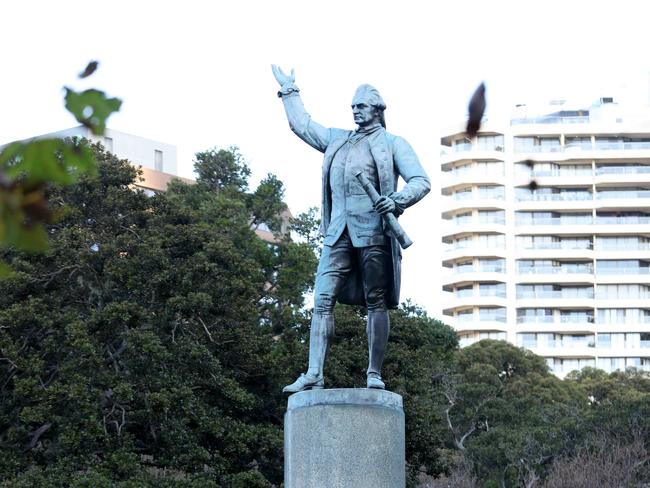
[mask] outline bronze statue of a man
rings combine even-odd
[[[323,368],[330,341],[334,333],[333,309],[337,300],[341,303],[366,306],[368,311],[367,331],[369,348],[369,365],[367,371],[367,387],[384,389],[381,370],[389,332],[388,308],[397,308],[399,301],[401,262],[401,251],[394,237],[388,233],[380,216],[390,212],[398,216],[408,207],[422,199],[430,191],[430,182],[414,151],[404,139],[386,132],[384,114],[386,106],[378,91],[370,85],[360,85],[352,99],[352,110],[357,129],[351,130],[324,127],[313,121],[303,106],[293,71],[288,76],[274,64],[273,73],[281,87],[278,95],[282,99],[290,127],[298,137],[324,154],[322,185],[321,232],[324,237],[324,247],[318,267],[314,291],[314,312],[311,325],[308,370],[293,383],[284,388],[284,392],[293,393],[308,389],[324,388]],[[382,197],[374,204],[355,176],[360,170],[364,173]],[[397,176],[402,177],[407,184],[397,192]]]

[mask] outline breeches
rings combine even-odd
[[[327,314],[332,314],[339,293],[343,285],[354,269],[360,274],[366,303],[369,311],[375,311],[386,310],[386,296],[389,279],[391,275],[392,259],[389,246],[379,245],[355,248],[352,244],[347,228],[333,246],[324,246],[317,272],[314,295],[316,313]]]

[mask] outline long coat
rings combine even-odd
[[[423,198],[430,191],[430,182],[415,153],[409,144],[402,138],[391,134],[382,129],[370,134],[368,140],[373,158],[377,167],[379,194],[391,197],[400,209],[406,208]],[[312,121],[297,92],[282,97],[289,124],[293,132],[314,148],[324,153],[322,187],[321,224],[320,231],[323,236],[327,235],[331,214],[332,204],[329,183],[329,172],[335,154],[347,141],[352,131],[333,128],[326,128]],[[401,250],[395,238],[391,235],[389,240],[392,254],[392,276],[390,288],[387,292],[386,299],[388,308],[396,308],[399,304],[401,277]],[[366,306],[359,270],[355,270],[350,275],[338,296],[339,303]],[[406,182],[405,186],[397,193],[397,182],[400,175]],[[386,233],[390,235],[388,229],[384,229]]]

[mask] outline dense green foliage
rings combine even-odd
[[[48,187],[45,197],[62,217],[46,228],[51,247],[40,255],[21,249],[5,249],[0,257],[16,271],[0,281],[0,487],[89,487],[236,488],[279,487],[282,483],[282,424],[286,401],[280,390],[306,367],[310,314],[302,299],[312,285],[319,244],[315,209],[294,218],[293,229],[300,243],[278,233],[274,245],[257,238],[254,230],[261,222],[278,232],[283,226],[277,215],[284,210],[282,183],[271,174],[253,191],[248,190],[248,168],[236,148],[201,152],[196,157],[197,185],[173,182],[165,193],[149,197],[133,188],[139,171],[93,144],[68,141],[71,152],[91,152],[98,163],[97,175],[83,174],[73,185]],[[455,332],[408,303],[391,313],[391,337],[384,370],[387,387],[403,396],[407,418],[407,463],[410,487],[416,486],[417,475],[446,473],[447,478],[427,481],[428,486],[547,487],[635,486],[649,478],[650,378],[647,373],[631,371],[608,374],[591,368],[562,380],[550,374],[542,358],[502,341],[482,341],[459,351]],[[364,309],[340,306],[336,308],[336,334],[325,371],[328,386],[364,387],[367,362]]]
[[[650,422],[650,375],[632,370],[607,374],[600,370],[586,369],[561,381],[548,371],[543,359],[505,342],[485,340],[458,351],[450,368],[439,377],[447,403],[445,410],[450,435],[447,446],[453,451],[440,451],[458,465],[455,469],[466,472],[461,481],[453,472],[454,486],[517,487],[555,487],[610,486],[611,479],[618,479],[622,486],[635,486],[637,482],[650,480],[648,461]]]
[[[248,488],[278,486],[282,483],[282,423],[286,402],[280,391],[306,364],[309,312],[303,309],[303,295],[314,282],[316,240],[298,243],[285,238],[271,245],[254,236],[255,223],[267,219],[257,209],[282,209],[282,184],[271,174],[255,191],[247,192],[245,163],[232,151],[197,154],[198,183],[192,186],[175,181],[165,193],[150,197],[132,188],[138,171],[96,145],[91,148],[98,162],[98,176],[83,175],[75,185],[49,187],[47,198],[64,217],[47,228],[51,248],[41,255],[8,248],[1,255],[16,272],[0,281],[0,478],[6,487],[145,487],[211,487]],[[426,317],[416,307],[406,306],[392,314],[392,338],[386,363],[388,387],[404,395],[408,416],[407,458],[412,469],[441,470],[434,448],[443,444],[446,432],[431,381],[436,371],[451,360],[457,341],[453,330]],[[336,338],[327,370],[327,382],[337,386],[363,386],[367,361],[364,317],[361,310],[339,306]],[[313,237],[314,216],[312,211],[296,219],[298,232]],[[235,162],[224,169],[214,157]],[[85,141],[74,146],[86,151]]]

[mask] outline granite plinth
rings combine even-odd
[[[405,488],[405,435],[404,414],[401,396],[384,390],[362,389],[306,390],[290,396],[284,424],[285,472],[285,488]]]

